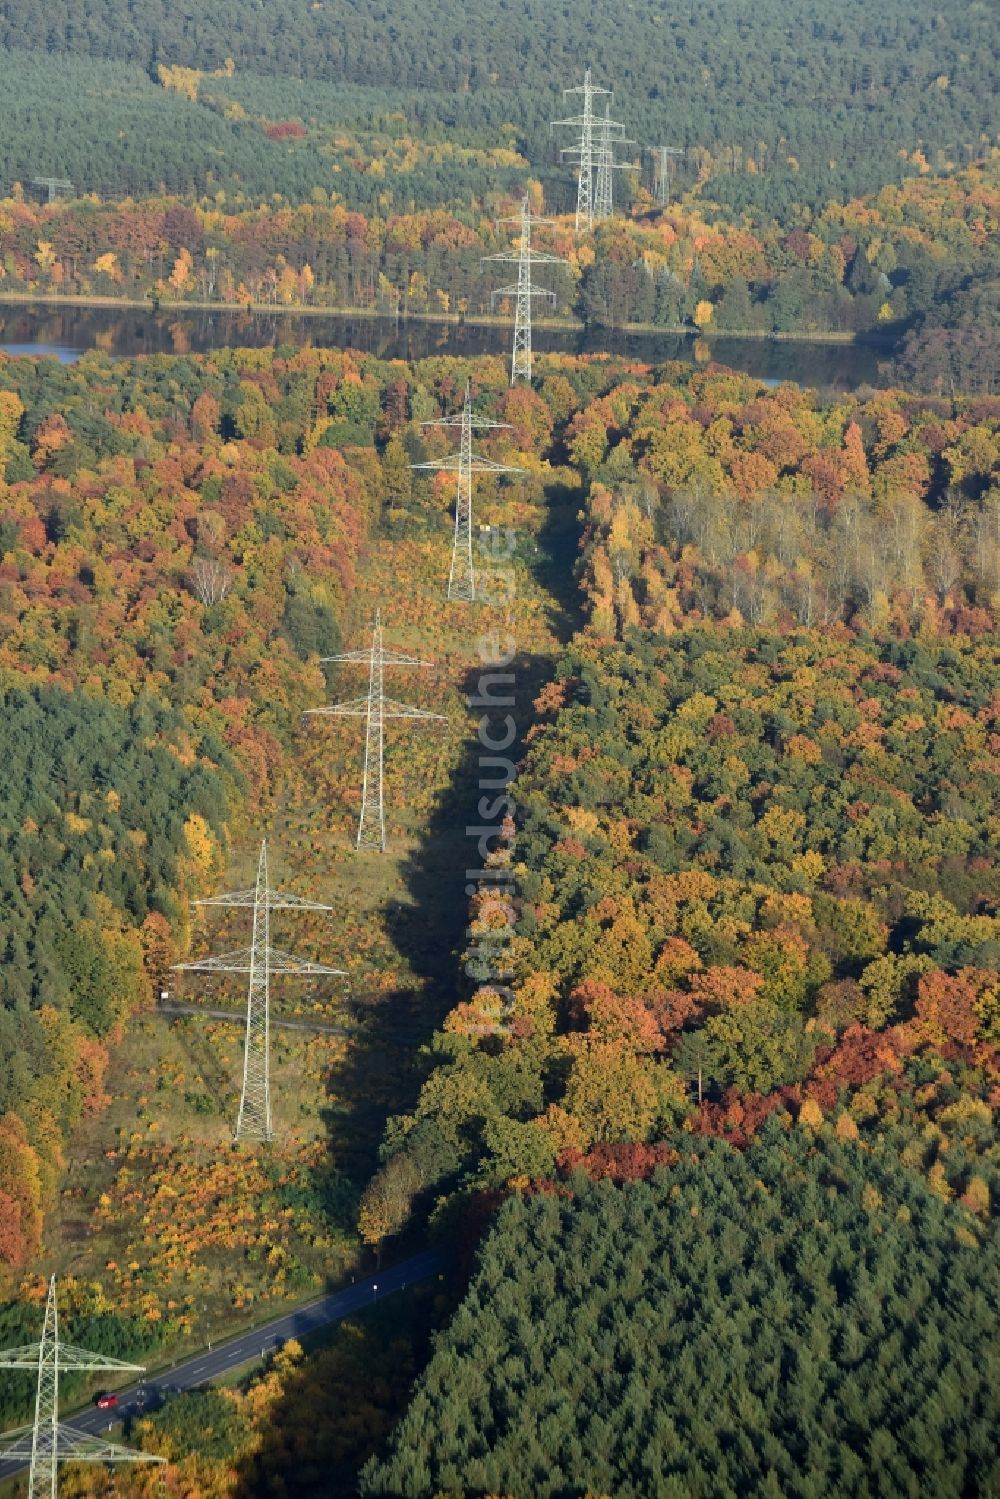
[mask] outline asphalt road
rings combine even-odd
[[[301,1338],[333,1324],[355,1312],[443,1269],[448,1262],[437,1250],[426,1250],[337,1292],[331,1293],[251,1331],[197,1354],[169,1369],[118,1392],[118,1407],[108,1412],[91,1407],[64,1421],[65,1426],[92,1435],[106,1435],[111,1426],[127,1418],[141,1415],[150,1405],[156,1406],[166,1395],[193,1389],[273,1350],[289,1338]],[[0,1481],[10,1478],[28,1465],[19,1460],[0,1462]]]

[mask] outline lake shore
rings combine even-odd
[[[141,310],[152,315],[203,313],[219,313],[230,316],[362,319],[404,328],[408,324],[492,328],[509,327],[512,319],[495,315],[411,311],[405,316],[375,308],[257,302],[235,303],[211,300],[146,299],[66,293],[46,294],[0,291],[0,306],[73,307],[99,309]],[[700,329],[686,325],[661,325],[649,323],[587,324],[574,319],[533,317],[532,325],[535,329],[579,335],[604,331],[611,335],[680,337],[691,340],[736,339],[778,343],[827,344],[892,349],[898,341],[894,336],[868,331],[857,333],[833,330],[785,332],[710,328]]]

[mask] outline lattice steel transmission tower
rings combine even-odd
[[[447,599],[476,600],[476,584],[472,553],[472,480],[475,473],[515,473],[524,471],[516,466],[499,464],[472,451],[472,430],[502,430],[510,425],[473,415],[470,382],[467,382],[462,412],[435,421],[422,423],[424,427],[460,427],[460,451],[443,459],[411,465],[414,469],[454,472],[458,475],[453,549],[447,591]]]
[[[55,202],[61,194],[66,197],[73,197],[73,184],[70,180],[51,177],[36,177],[31,179],[32,185],[47,190],[47,201],[51,203]]]
[[[570,127],[580,130],[578,145],[563,149],[562,156],[576,156],[579,162],[578,193],[576,215],[576,231],[591,230],[596,219],[609,214],[597,212],[595,167],[600,168],[603,149],[612,150],[612,141],[622,138],[624,127],[607,115],[599,121],[594,117],[594,98],[605,98],[608,109],[613,98],[612,91],[596,87],[592,83],[591,70],[587,67],[583,84],[563,90],[564,97],[570,95],[582,95],[583,103],[581,115],[551,122],[550,127]]]
[[[634,141],[626,140],[624,136],[612,135],[612,129],[623,129],[610,120],[610,100],[605,100],[605,117],[599,123],[598,145],[595,152],[596,164],[594,195],[594,221],[610,219],[613,214],[613,175],[616,170],[637,170],[633,163],[617,163],[614,158],[614,145],[635,145]]]
[[[546,297],[554,304],[556,294],[532,284],[532,265],[537,264],[567,264],[564,258],[531,249],[531,230],[534,225],[552,222],[548,219],[531,217],[529,195],[525,192],[518,217],[500,222],[520,224],[520,250],[483,257],[484,262],[498,262],[518,265],[517,285],[497,289],[491,295],[494,302],[497,297],[516,297],[515,323],[510,383],[513,387],[519,378],[530,382],[532,374],[532,298],[536,296]]]
[[[59,1461],[161,1463],[165,1459],[126,1448],[58,1422],[59,1371],[78,1370],[139,1373],[143,1367],[108,1357],[60,1341],[55,1276],[50,1277],[41,1341],[0,1353],[0,1368],[38,1371],[34,1423],[0,1438],[5,1445],[0,1448],[0,1461],[20,1460],[29,1462],[28,1499],[56,1499],[58,1491],[58,1465]]]
[[[612,182],[613,154],[610,136],[610,100],[605,100],[605,117],[600,121],[598,135],[597,162],[594,186],[594,220],[598,221],[610,218],[613,212],[613,189]]]
[[[654,194],[662,208],[669,206],[671,177],[670,164],[671,158],[685,155],[684,149],[671,146],[664,145],[646,148],[653,158],[654,166]]]
[[[261,846],[255,887],[204,899],[194,903],[200,906],[229,906],[254,910],[251,947],[176,965],[174,971],[190,971],[249,974],[243,1080],[234,1138],[237,1142],[252,1139],[270,1141],[273,1137],[270,1086],[270,974],[346,977],[345,971],[299,958],[270,946],[270,914],[274,910],[331,911],[331,906],[305,900],[287,891],[269,888],[267,846],[265,839]]]
[[[371,647],[366,651],[356,650],[321,659],[328,662],[369,666],[369,689],[367,694],[352,700],[307,711],[303,716],[360,717],[366,719],[362,805],[356,842],[356,848],[385,852],[384,768],[385,722],[396,718],[419,723],[447,722],[444,716],[386,698],[384,690],[384,667],[428,667],[432,663],[385,651],[380,610],[376,610]]]

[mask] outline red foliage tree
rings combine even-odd
[[[594,1181],[608,1179],[618,1182],[647,1179],[659,1166],[672,1166],[679,1158],[676,1150],[664,1142],[648,1145],[637,1143],[612,1143],[602,1142],[586,1152],[570,1148],[560,1154],[557,1164],[561,1173],[567,1175],[580,1168]]]

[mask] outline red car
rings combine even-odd
[[[113,1393],[104,1392],[97,1395],[96,1400],[97,1407],[101,1409],[107,1409],[116,1407],[118,1403],[118,1397]]]

